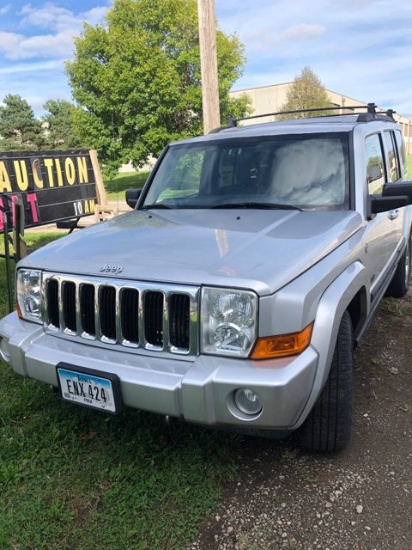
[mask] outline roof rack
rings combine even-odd
[[[365,113],[361,113],[358,117],[358,122],[368,122],[374,120],[388,120],[393,121],[395,112],[391,109],[384,111],[377,112],[377,107],[375,103],[369,103],[366,105],[362,105],[327,107],[323,107],[286,111],[255,115],[241,118],[230,118],[227,122],[227,126],[214,129],[209,133],[216,133],[224,129],[237,127],[237,123],[246,120],[261,118],[269,116],[275,116],[287,114],[308,113],[322,111],[335,111],[341,108],[353,110],[358,110],[363,109],[367,111]],[[323,117],[332,116],[347,116],[355,113],[334,113],[331,115],[318,115]]]

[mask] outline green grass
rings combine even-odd
[[[59,549],[162,550],[184,549],[189,541],[194,539],[202,523],[219,501],[226,481],[234,477],[240,441],[237,437],[176,422],[167,425],[161,416],[129,409],[117,418],[65,404],[47,385],[15,375],[10,366],[0,360],[0,548],[26,550]],[[36,248],[62,234],[27,234],[29,247]],[[0,258],[0,281],[1,315],[6,313],[6,285],[4,273],[4,260]]]
[[[124,200],[126,190],[132,187],[138,188],[142,188],[150,172],[148,171],[139,171],[141,172],[123,173],[119,173],[113,180],[105,180],[104,183],[108,200]]]
[[[412,155],[408,155],[408,165],[409,179],[412,179]]]
[[[31,250],[35,250],[65,235],[59,232],[36,233],[28,231],[25,234],[25,239],[28,246]]]
[[[0,416],[0,548],[39,549],[48,548],[167,549],[182,548],[195,537],[200,524],[217,502],[224,482],[234,474],[233,460],[238,445],[235,438],[178,423],[167,426],[161,416],[130,410],[117,417],[110,417],[65,404],[45,385],[15,376],[10,369],[2,365],[0,376],[0,400],[2,404]]]

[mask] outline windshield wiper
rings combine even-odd
[[[172,206],[164,204],[165,203],[155,203],[151,204],[142,206],[141,210],[158,209],[171,209],[172,207]]]
[[[297,210],[302,211],[302,209],[296,206],[288,204],[276,203],[247,202],[242,202],[240,203],[226,203],[213,206],[210,208],[217,209],[234,209],[238,208],[263,209],[269,209],[292,210]]]

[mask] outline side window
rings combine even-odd
[[[385,177],[384,160],[381,139],[379,134],[374,134],[366,138],[366,161],[367,185],[369,194],[381,194],[382,192],[385,181]]]
[[[408,163],[405,144],[404,141],[402,134],[400,130],[397,130],[395,133],[399,156],[401,167],[402,176],[407,179],[408,179]]]
[[[389,181],[394,182],[398,181],[400,178],[400,168],[397,153],[394,135],[394,131],[384,131],[384,137],[386,153],[386,159],[388,164],[389,176]]]

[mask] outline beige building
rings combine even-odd
[[[245,94],[250,98],[254,115],[261,115],[267,113],[272,113],[280,111],[283,104],[286,102],[287,92],[292,83],[286,83],[284,84],[273,85],[234,91],[230,93],[231,97],[238,97]],[[326,90],[333,105],[341,109],[341,112],[353,105],[368,105],[365,103],[357,100],[329,90]],[[408,154],[412,154],[412,119],[395,114],[394,117],[401,126]],[[274,116],[260,118],[260,122],[267,122],[275,120]],[[256,118],[249,122],[256,123]]]

